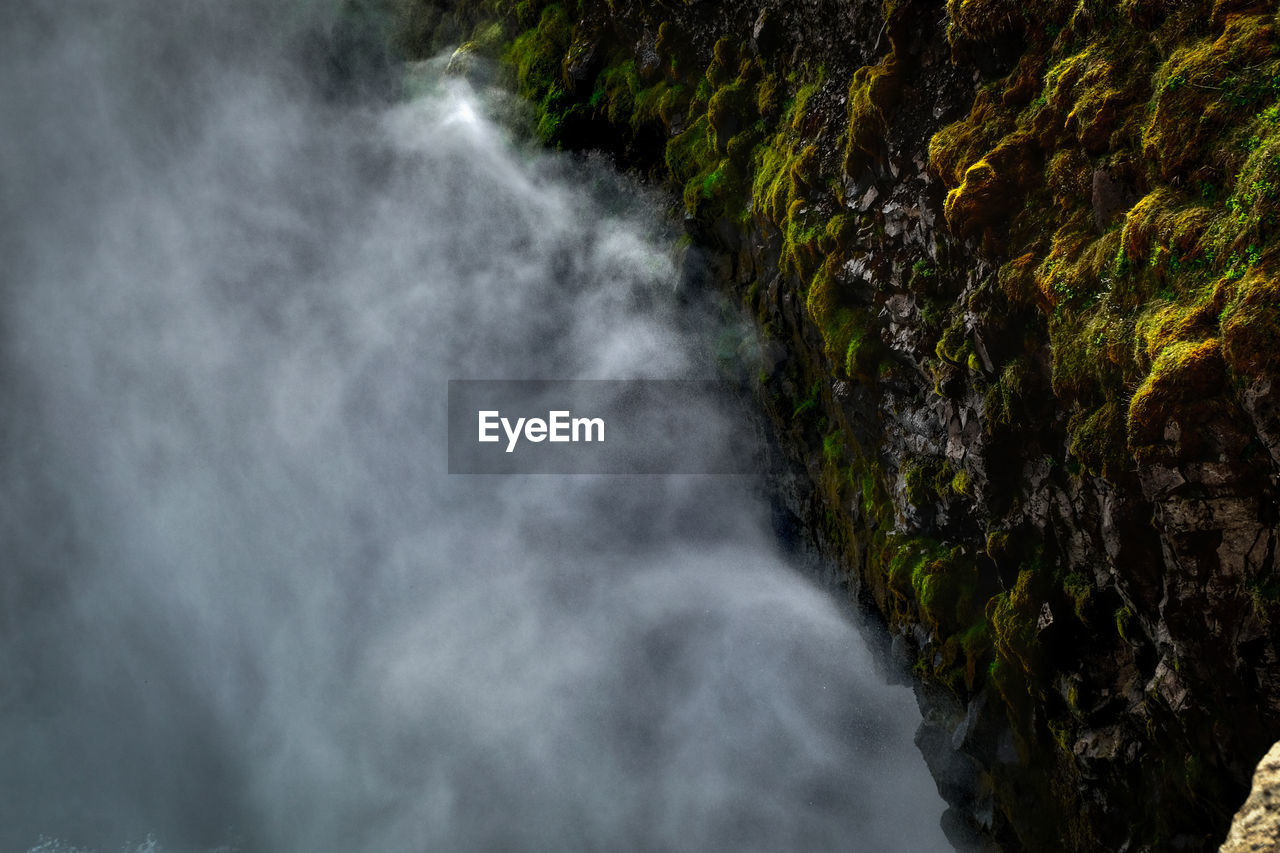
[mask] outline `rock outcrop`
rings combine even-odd
[[[953,809],[947,821],[954,838],[1005,850],[1216,850],[1258,758],[1280,735],[1279,577],[1280,341],[1280,40],[1275,3],[1226,0],[1014,3],[1007,0],[754,0],[414,2],[407,6],[401,47],[424,54],[461,41],[500,60],[533,108],[536,131],[552,146],[608,151],[624,167],[668,185],[717,282],[757,320],[759,396],[804,476],[789,511],[844,567],[852,593],[883,620],[893,654],[916,674],[926,723],[919,740]]]
[[[1226,841],[1220,849],[1220,853],[1265,853],[1280,850],[1280,742],[1265,755],[1257,769],[1249,797],[1235,817]]]

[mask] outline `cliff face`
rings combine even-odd
[[[1276,478],[1280,446],[1280,260],[1280,48],[1276,4],[1229,0],[1016,3],[1005,0],[847,2],[579,0],[575,3],[413,0],[403,9],[402,48],[421,55],[450,44],[500,57],[536,110],[537,130],[551,145],[610,151],[622,165],[671,184],[696,242],[713,252],[715,277],[754,313],[761,327],[760,398],[811,482],[793,501],[803,524],[841,560],[860,599],[882,616],[896,653],[916,670],[927,720],[921,741],[954,811],[956,837],[976,828],[1003,850],[1212,850],[1247,792],[1254,763],[1280,733]]]

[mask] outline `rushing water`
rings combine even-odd
[[[459,82],[437,82],[412,101],[392,105],[323,99],[305,32],[326,22],[298,4],[164,0],[74,0],[9,6],[0,15],[0,250],[0,841],[0,850],[70,851],[783,850],[932,851],[946,848],[936,824],[943,806],[910,739],[920,717],[906,688],[885,686],[844,609],[795,571],[772,538],[767,513],[739,478],[449,477],[443,469],[447,378],[705,376],[690,302],[673,299],[675,243],[654,202],[605,170],[517,146],[490,116],[492,100]]]

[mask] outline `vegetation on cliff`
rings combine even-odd
[[[1280,24],[1275,3],[1228,0],[1015,3],[1008,0],[886,0],[881,7],[829,3],[830,19],[804,21],[782,4],[639,4],[617,0],[478,0],[447,7],[410,3],[404,43],[420,53],[459,42],[499,57],[535,111],[536,132],[550,145],[610,150],[623,165],[670,183],[696,239],[723,252],[725,277],[758,320],[766,344],[790,355],[762,371],[762,394],[791,445],[802,450],[819,498],[812,522],[846,562],[864,598],[909,647],[916,672],[973,712],[978,697],[993,697],[1017,755],[999,746],[973,747],[996,810],[983,827],[1004,844],[1032,849],[1206,849],[1224,828],[1257,757],[1280,733],[1280,662],[1274,653],[1279,602],[1273,510],[1280,421],[1270,387],[1280,371]],[[842,29],[827,42],[813,36],[826,23]]]

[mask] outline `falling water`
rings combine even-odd
[[[883,684],[845,609],[797,572],[772,538],[767,512],[739,477],[457,477],[444,472],[445,383],[451,378],[707,376],[692,299],[674,299],[676,244],[658,203],[604,167],[532,151],[492,119],[501,97],[437,76],[411,101],[326,97],[307,36],[329,23],[306,5],[195,0],[71,0],[0,11],[0,250],[0,674],[0,850],[71,851],[781,850],[930,851],[946,848],[937,825],[943,806],[910,739],[920,717],[908,690]]]

